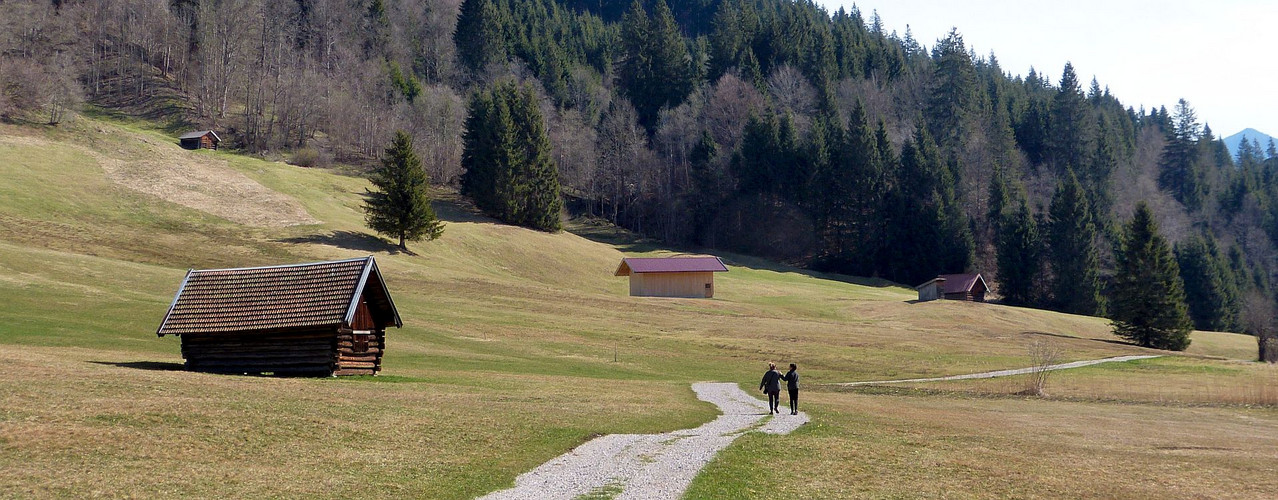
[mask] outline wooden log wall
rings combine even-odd
[[[340,376],[347,375],[376,375],[381,369],[381,359],[385,348],[384,329],[360,330],[343,329],[338,329],[336,346],[337,358],[337,368],[333,374]]]
[[[182,336],[182,353],[188,369],[193,371],[238,374],[311,375],[327,376],[333,373],[337,366],[336,331],[329,330],[292,333],[264,334],[223,334],[201,335],[186,334]]]

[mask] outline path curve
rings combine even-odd
[[[513,488],[492,493],[479,498],[486,500],[509,499],[573,499],[585,494],[621,491],[614,498],[621,500],[640,499],[644,500],[675,499],[680,498],[697,473],[736,438],[751,430],[774,434],[787,434],[810,420],[804,412],[794,417],[788,413],[769,418],[767,403],[746,393],[735,383],[701,383],[691,385],[698,398],[717,405],[723,414],[700,427],[658,434],[611,434],[594,439],[517,477]]]
[[[896,383],[911,383],[992,378],[1028,374],[1039,369],[1031,366],[1030,368],[1013,369],[942,377],[892,380],[851,382],[828,384],[831,385],[848,387],[852,386],[873,385]],[[1083,367],[1105,363],[1130,361],[1162,357],[1158,355],[1135,355],[1078,361],[1047,366],[1045,370],[1052,371]]]

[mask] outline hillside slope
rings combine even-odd
[[[1031,341],[1050,338],[1073,360],[1150,351],[1115,342],[1103,320],[1009,307],[948,302],[913,303],[913,290],[844,277],[818,275],[751,259],[726,256],[732,271],[719,276],[715,300],[629,298],[625,280],[611,275],[622,255],[672,253],[601,226],[575,222],[567,232],[549,234],[496,224],[444,194],[437,210],[448,223],[442,240],[410,245],[415,255],[401,254],[363,228],[359,204],[367,184],[363,179],[216,152],[179,150],[171,139],[140,124],[83,118],[54,130],[0,126],[0,303],[0,344],[9,355],[0,382],[0,463],[0,496],[396,496],[466,498],[512,484],[514,476],[600,433],[661,432],[700,425],[714,410],[694,398],[687,384],[701,380],[737,381],[749,388],[766,360],[800,363],[815,421],[803,445],[842,450],[807,464],[816,477],[850,477],[868,471],[848,466],[841,454],[883,429],[852,428],[862,402],[887,413],[952,402],[946,395],[924,404],[890,395],[834,393],[822,383],[953,374],[1024,366]],[[177,339],[153,336],[186,268],[260,265],[359,256],[376,254],[406,325],[390,333],[383,377],[310,380],[215,376],[182,372]],[[1198,332],[1189,356],[1147,364],[1137,371],[1094,371],[1079,398],[1106,397],[1106,384],[1190,373],[1158,397],[1210,405],[1210,389],[1253,381],[1263,366],[1193,356],[1246,358],[1254,347],[1249,337]],[[734,449],[693,491],[745,491],[762,466]],[[1224,440],[1236,410],[1169,408],[1167,418],[1220,420]],[[962,402],[964,419],[1036,401],[984,403]],[[1260,439],[1236,451],[1239,458],[1278,451],[1278,442]],[[1278,417],[1270,409],[1247,412],[1254,425],[1278,431]],[[1131,455],[1098,452],[1098,444],[1080,443],[1075,452],[1125,462]],[[835,489],[792,489],[802,496],[852,496],[835,481]],[[1204,466],[1223,474],[1251,474],[1228,461]],[[1093,403],[1063,401],[1073,412],[1107,412]],[[786,448],[783,441],[750,439],[748,449]],[[1058,485],[1039,482],[1011,491],[1051,493]],[[962,447],[937,450],[937,461],[961,460]],[[1120,492],[1119,496],[1165,493],[1153,484]],[[920,480],[912,467],[902,467],[900,482]],[[877,491],[891,495],[896,482]],[[979,476],[1001,485],[993,473]]]

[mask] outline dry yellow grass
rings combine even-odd
[[[1278,422],[1273,411],[1174,407],[1159,405],[1078,403],[1023,399],[986,399],[823,393],[813,396],[817,410],[812,410],[815,424],[787,437],[755,435],[740,440],[699,477],[688,498],[1269,498],[1278,486],[1273,460],[1278,454]]]
[[[0,496],[395,497],[464,498],[510,484],[516,475],[599,433],[664,431],[697,425],[713,415],[710,406],[695,400],[687,384],[703,379],[756,383],[763,361],[799,362],[810,388],[829,382],[946,375],[1026,366],[1025,346],[1044,337],[1062,344],[1070,360],[1151,352],[1115,342],[1104,320],[1007,307],[949,302],[914,304],[911,289],[823,276],[728,254],[731,272],[719,275],[715,300],[629,298],[625,280],[611,274],[624,254],[668,252],[624,237],[617,243],[592,226],[574,225],[571,232],[548,234],[500,225],[445,200],[437,208],[449,222],[442,240],[410,246],[417,256],[400,254],[361,227],[362,179],[219,153],[184,153],[153,132],[92,119],[75,126],[102,130],[88,153],[71,146],[76,130],[32,130],[0,125],[0,136],[34,135],[54,146],[34,148],[0,144],[0,345],[12,358],[0,375],[0,470]],[[275,379],[213,376],[166,370],[179,364],[177,339],[155,339],[154,332],[186,268],[255,265],[360,256],[376,254],[406,325],[389,333],[384,377],[356,380]],[[859,395],[817,391],[806,397],[817,423],[792,441],[751,438],[725,455],[706,480],[751,498],[781,492],[856,493],[854,478],[868,470],[883,475],[869,496],[908,496],[990,484],[995,495],[1020,496],[1007,483],[1023,474],[1047,474],[1032,462],[990,459],[969,467],[919,468],[929,453],[920,439],[940,436],[947,461],[1011,446],[1047,447],[1014,426],[985,426],[1008,412],[1023,414],[1023,426],[1055,425],[1065,410],[1117,430],[1126,415],[1109,403],[1011,400],[984,397]],[[172,148],[166,153],[213,161],[299,204],[319,225],[256,228],[120,186],[106,177],[100,158],[124,161],[145,147]],[[1254,366],[1188,356],[1168,363],[1078,372],[1080,395],[1089,376],[1105,387],[1135,387],[1129,401],[1181,383],[1187,391],[1246,383]],[[810,489],[755,480],[773,465],[751,452],[756,444],[803,451],[802,468],[814,471]],[[1238,419],[1252,419],[1262,431],[1278,420],[1271,410],[1201,409],[1200,440],[1224,443],[1234,438]],[[1250,477],[1256,470],[1238,460],[1211,468],[1158,468],[1192,492],[1221,487],[1221,497],[1253,492],[1197,476],[1201,471]],[[1055,438],[1102,465],[1157,458],[1062,433]],[[1191,355],[1237,358],[1246,352],[1236,337],[1197,333]],[[1052,489],[1026,489],[1037,494],[1091,487],[1086,469],[1060,458]],[[864,452],[885,458],[866,470],[850,459]],[[1138,472],[1162,467],[1157,460],[1125,469]],[[1068,387],[1064,377],[1048,381],[1047,392]]]

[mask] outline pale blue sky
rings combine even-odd
[[[1138,108],[1165,105],[1171,110],[1179,98],[1186,98],[1217,136],[1227,136],[1249,127],[1278,137],[1278,0],[1155,1],[1103,0],[1050,1],[1028,0],[815,0],[831,11],[857,4],[868,23],[872,12],[877,10],[888,32],[895,30],[903,36],[908,23],[916,40],[930,48],[953,27],[957,27],[969,48],[984,56],[993,50],[1004,70],[1024,76],[1031,67],[1050,76],[1056,85],[1066,60],[1072,62],[1085,89],[1093,75],[1125,104]]]

